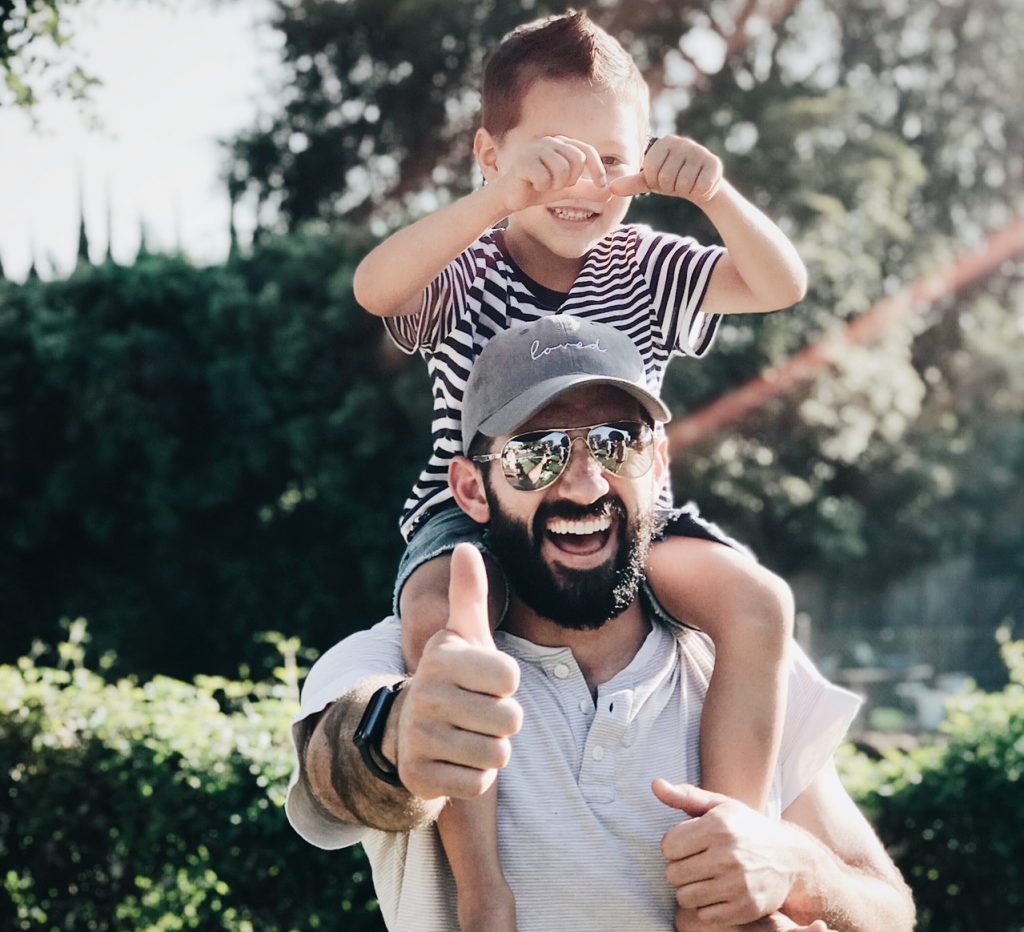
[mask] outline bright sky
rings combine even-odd
[[[94,91],[94,113],[106,127],[91,130],[80,106],[48,100],[39,111],[41,128],[35,132],[26,116],[9,108],[0,112],[0,255],[7,276],[20,281],[27,274],[33,249],[43,278],[66,274],[73,266],[77,250],[80,191],[93,259],[99,259],[106,251],[108,203],[112,221],[112,249],[115,260],[129,263],[137,252],[142,222],[153,249],[172,249],[179,245],[196,262],[219,262],[227,254],[229,209],[225,188],[219,180],[223,162],[217,141],[250,124],[259,110],[272,109],[266,97],[278,59],[275,33],[261,25],[267,11],[266,0],[189,0],[165,4],[144,0],[89,0],[77,17],[76,46],[85,58],[87,69],[104,83]],[[247,220],[239,217],[240,234],[245,237]]]

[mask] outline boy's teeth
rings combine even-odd
[[[548,530],[554,534],[563,534],[586,535],[602,532],[611,526],[611,516],[604,516],[582,520],[572,520],[556,518],[549,521]]]
[[[594,212],[587,210],[562,207],[554,207],[553,211],[559,218],[569,220],[587,220],[594,216]]]

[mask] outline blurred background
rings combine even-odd
[[[547,2],[314,0],[7,0],[0,3],[0,671],[3,675],[0,863],[13,928],[380,928],[361,856],[296,848],[278,813],[295,685],[313,655],[386,614],[399,553],[398,510],[428,451],[430,392],[421,360],[401,357],[350,295],[354,264],[386,232],[478,185],[471,156],[481,62],[498,39],[519,22],[567,7]],[[654,132],[692,135],[723,158],[727,177],[787,230],[811,273],[808,298],[782,315],[728,318],[707,360],[674,362],[667,383],[675,487],[794,585],[800,639],[829,676],[866,696],[844,772],[916,888],[924,928],[1018,930],[1024,877],[986,874],[971,857],[980,844],[1009,872],[1024,864],[1024,670],[1018,654],[1024,615],[1024,8],[1014,0],[628,0],[578,3],[633,52],[653,91]],[[639,198],[629,219],[711,240],[704,216],[683,202]]]

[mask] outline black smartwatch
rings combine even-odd
[[[407,681],[401,680],[394,684],[382,687],[375,692],[370,699],[353,737],[353,742],[357,747],[366,766],[374,776],[391,786],[402,787],[397,767],[389,762],[382,752],[381,744],[390,711],[397,696]]]

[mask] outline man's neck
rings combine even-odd
[[[637,654],[651,630],[651,622],[637,599],[619,616],[608,621],[598,629],[578,630],[566,628],[537,614],[513,594],[508,613],[502,625],[502,630],[541,646],[554,647],[568,647],[572,652],[592,692],[627,666]]]

